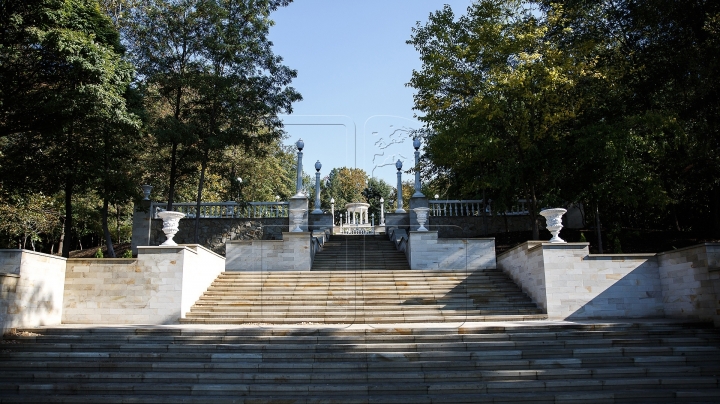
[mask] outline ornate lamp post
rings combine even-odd
[[[380,226],[385,225],[384,214],[384,198],[381,197],[380,200],[381,207],[380,218]]]
[[[296,192],[296,196],[302,196],[301,192],[302,190],[302,158],[303,154],[302,151],[304,147],[304,143],[301,138],[295,144],[298,150],[297,157],[297,173]]]
[[[322,165],[318,159],[314,166],[316,170],[316,174],[315,195],[315,209],[311,212],[314,214],[322,214],[322,211],[320,207],[320,170],[322,167]]]
[[[415,192],[412,197],[424,197],[420,190],[421,188],[420,174],[419,163],[420,154],[419,149],[421,144],[420,140],[416,137],[413,141],[413,145],[415,149],[414,156],[415,154]]]
[[[335,222],[334,217],[334,206],[335,202],[334,198],[331,198],[330,202],[331,204],[331,215],[333,223],[333,226]]]
[[[407,213],[403,208],[402,187],[402,162],[398,159],[395,165],[397,169],[397,208],[394,213]]]

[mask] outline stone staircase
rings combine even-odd
[[[501,270],[490,269],[470,272],[460,271],[406,271],[402,270],[225,272],[218,277],[180,322],[187,324],[235,324],[250,323],[281,324],[325,323],[364,324],[484,321],[538,320],[548,318]]]
[[[623,322],[577,323],[540,321],[534,322],[469,324],[459,328],[440,324],[419,326],[275,326],[265,327],[153,326],[81,327],[65,326],[31,329],[5,336],[0,347],[0,403],[52,402],[91,403],[149,402],[162,403],[494,403],[720,403],[720,336],[716,330],[695,324],[661,322],[627,323]]]
[[[322,250],[315,255],[312,270],[317,271],[339,270],[343,271],[352,270],[410,270],[409,265],[404,253],[396,249],[393,243],[384,235],[333,235],[330,240],[325,243]]]

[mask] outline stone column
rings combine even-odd
[[[425,197],[421,192],[420,169],[419,165],[420,151],[419,153],[420,142],[418,138],[414,138],[413,145],[415,149],[414,156],[415,154],[415,192],[412,197]]]
[[[381,213],[380,220],[380,224],[381,226],[385,224],[384,213],[384,198],[381,197],[380,202],[381,206],[381,210],[380,215]]]
[[[316,173],[315,196],[315,208],[312,213],[315,214],[322,214],[322,211],[320,207],[320,170],[322,166],[319,160],[315,164]]]
[[[394,213],[407,213],[403,208],[402,185],[402,172],[401,174],[402,167],[402,163],[399,159],[396,163],[397,173],[397,208]]]
[[[297,172],[296,191],[296,195],[300,195],[302,190],[302,158],[303,154],[302,151],[304,147],[304,143],[301,138],[296,142],[296,146],[298,150],[297,157]]]

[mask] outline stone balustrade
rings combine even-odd
[[[232,201],[227,202],[209,202],[200,204],[200,218],[285,218],[289,217],[289,202],[256,202],[240,203]],[[197,215],[197,203],[184,202],[182,203],[173,203],[172,211],[177,211],[185,214],[187,218],[195,218]],[[153,219],[157,219],[157,213],[167,208],[167,202],[152,202],[150,205],[150,211],[153,216]]]

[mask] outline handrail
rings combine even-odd
[[[200,204],[200,218],[269,218],[274,217],[281,218],[285,218],[289,217],[289,202],[257,202],[239,203],[232,201],[226,202],[206,202]],[[196,218],[197,203],[188,202],[182,202],[180,203],[173,203],[173,210],[187,214],[186,218]],[[151,204],[151,214],[153,218],[158,218],[157,213],[167,208],[167,202],[153,202]]]

